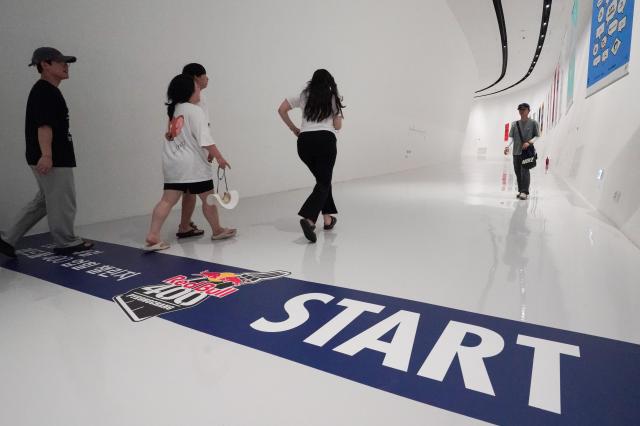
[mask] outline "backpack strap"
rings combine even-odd
[[[524,141],[521,130],[519,123],[519,121],[516,121],[516,125],[521,142],[521,144],[525,142]]]

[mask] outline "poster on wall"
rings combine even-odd
[[[569,42],[568,53],[570,58],[569,61],[567,80],[566,112],[568,112],[573,103],[574,84],[575,76],[575,66],[576,54],[577,34],[578,12],[578,0],[574,0],[572,9],[570,30],[569,31],[568,44]]]
[[[557,93],[558,94],[557,99],[557,113],[556,122],[559,123],[563,116],[563,110],[564,106],[563,102],[564,96],[564,79],[563,81],[564,70],[561,66],[558,69]]]
[[[592,21],[590,39],[587,85],[587,98],[595,93],[628,74],[628,66],[630,57],[631,39],[634,8],[634,0],[593,0]]]
[[[571,59],[569,65],[567,80],[567,101],[566,112],[568,112],[573,104],[574,83],[575,79],[575,53]]]
[[[561,79],[562,71],[559,63],[556,69],[556,112],[555,121],[557,125],[561,117],[562,99],[562,77]]]
[[[555,116],[556,110],[555,112],[556,100],[556,79],[557,75],[556,70],[554,70],[553,79],[551,88],[550,109],[550,124],[549,129],[552,129],[555,125]]]
[[[542,104],[538,107],[537,120],[539,122],[540,128],[540,132],[542,133],[544,129],[543,126],[542,106]]]
[[[552,129],[552,98],[551,93],[550,91],[546,102],[547,106],[547,111],[548,111],[546,119],[547,125],[547,129],[550,130]]]
[[[549,104],[549,117],[548,124],[550,129],[554,128],[557,122],[558,114],[558,97],[559,69],[559,65],[556,65],[554,71],[550,89]]]
[[[552,88],[551,86],[547,99],[548,112],[547,117],[547,126],[548,130],[552,129],[553,124],[552,120],[553,114],[553,103]]]

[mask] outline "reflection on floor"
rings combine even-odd
[[[640,250],[599,214],[590,209],[558,179],[540,168],[533,173],[531,199],[516,201],[510,161],[485,160],[422,169],[338,184],[333,188],[341,219],[332,232],[319,231],[318,243],[309,245],[302,235],[295,215],[308,190],[301,190],[241,200],[236,210],[223,212],[224,224],[240,228],[238,238],[212,243],[208,237],[175,241],[176,213],[170,218],[164,231],[171,243],[170,254],[261,271],[288,270],[296,278],[335,285],[630,342],[639,344]],[[150,318],[142,327],[134,326],[105,301],[0,268],[0,338],[4,343],[0,358],[4,369],[0,398],[11,409],[0,412],[0,424],[122,425],[127,424],[389,424],[475,424],[479,421],[421,404],[163,321]],[[81,236],[131,246],[141,246],[149,220],[148,216],[79,227]],[[201,226],[205,220],[197,213],[195,220]]]

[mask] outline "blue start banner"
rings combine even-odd
[[[146,254],[142,250],[98,241],[92,250],[68,256],[53,255],[47,233],[23,239],[17,259],[1,261],[0,266],[110,301],[132,326],[141,327],[146,319],[156,317],[404,397],[481,420],[501,424],[533,425],[574,424],[578,425],[640,424],[640,346],[633,344],[371,293],[288,278],[289,273],[278,268],[260,272],[159,253]],[[428,274],[424,274],[420,284],[429,287]]]
[[[587,97],[593,94],[628,74],[628,66],[630,57],[634,10],[634,0],[593,0],[588,66],[587,87]]]

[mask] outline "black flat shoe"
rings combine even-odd
[[[17,257],[15,253],[15,248],[1,238],[0,239],[0,253],[8,257],[15,258]]]
[[[306,219],[305,220],[304,218],[300,220],[300,224],[302,229],[305,236],[310,242],[315,243],[317,239],[316,235],[314,231],[315,227],[309,223]]]
[[[95,244],[91,241],[87,240],[83,240],[82,243],[73,246],[65,247],[57,247],[53,249],[54,254],[63,255],[71,254],[77,252],[91,249]]]
[[[324,225],[324,230],[329,230],[333,229],[337,222],[337,218],[333,216],[331,216],[331,223],[328,225]]]

